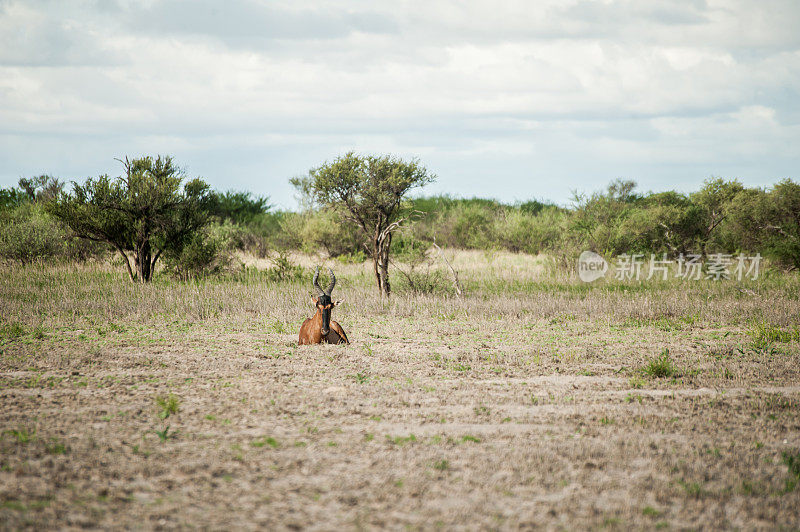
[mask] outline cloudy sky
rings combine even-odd
[[[615,178],[635,179],[643,190],[696,190],[708,176],[735,177],[752,186],[768,186],[783,178],[800,179],[800,3],[796,0],[704,0],[337,1],[179,0],[157,1],[0,1],[0,187],[14,186],[19,178],[46,173],[72,181],[103,173],[118,175],[121,168],[115,157],[171,153],[186,169],[220,189],[249,190],[269,197],[281,208],[297,207],[289,179],[349,150],[416,157],[440,178],[425,192],[490,197],[508,201],[543,198],[567,205],[572,191],[596,191]]]

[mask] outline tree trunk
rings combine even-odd
[[[146,241],[138,247],[134,254],[134,258],[137,280],[141,283],[146,283],[151,280],[152,272],[152,250],[149,241]]]
[[[372,252],[373,266],[377,286],[382,296],[390,297],[391,289],[388,272],[389,260],[389,251],[391,240],[391,232],[383,236],[377,235],[373,240]]]
[[[379,267],[382,293],[386,295],[387,299],[390,297],[391,289],[389,279],[388,267],[389,265],[389,252],[391,241],[391,233],[388,233],[381,243]]]
[[[379,265],[380,261],[380,242],[376,236],[373,240],[372,255],[373,263],[373,267],[376,281],[378,289],[382,294],[382,289],[380,271]]]

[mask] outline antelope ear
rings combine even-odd
[[[339,305],[344,301],[342,300],[338,300],[333,303],[333,305],[334,307]]]
[[[313,302],[316,304],[317,304],[319,300],[317,296],[313,295],[311,297]]]

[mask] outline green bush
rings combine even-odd
[[[282,233],[277,242],[282,249],[299,249],[307,253],[323,253],[330,257],[357,253],[364,250],[364,236],[355,224],[343,221],[340,214],[330,209],[322,209],[315,211],[310,210],[300,213],[288,213],[281,219],[280,226]]]
[[[267,280],[274,282],[293,282],[302,281],[308,279],[310,275],[303,267],[293,264],[286,253],[282,252],[272,259],[273,267],[264,272]]]
[[[169,250],[165,253],[164,261],[166,269],[180,279],[185,280],[209,275],[231,270],[235,262],[233,255],[240,229],[236,224],[228,222],[211,224],[190,236],[184,246],[177,252]]]
[[[416,294],[452,295],[454,293],[453,284],[441,270],[429,270],[413,270],[406,272],[401,272],[397,279],[397,285],[400,292]]]
[[[565,213],[560,209],[550,206],[538,210],[535,214],[520,208],[508,208],[500,216],[496,217],[492,229],[492,239],[496,246],[514,252],[523,252],[531,254],[537,254],[554,250],[558,248],[559,242],[563,235],[563,226],[566,219]]]
[[[60,225],[40,207],[34,204],[26,203],[9,213],[6,218],[0,225],[0,258],[25,264],[41,260],[50,260],[67,257],[69,249],[65,242],[66,234]]]

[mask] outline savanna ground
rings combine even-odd
[[[455,261],[467,291],[462,301],[442,293],[419,295],[397,293],[387,305],[376,296],[368,265],[334,264],[339,282],[333,295],[346,300],[333,314],[351,338],[351,346],[296,346],[298,326],[311,312],[310,281],[273,283],[256,274],[225,280],[179,283],[162,276],[146,287],[124,283],[121,270],[105,266],[5,267],[0,276],[0,432],[0,527],[5,529],[91,527],[116,528],[310,529],[405,528],[690,528],[797,529],[800,525],[800,278],[776,274],[751,282],[678,281],[638,283],[598,282],[591,285],[549,273],[536,258],[520,255],[459,252]]]

